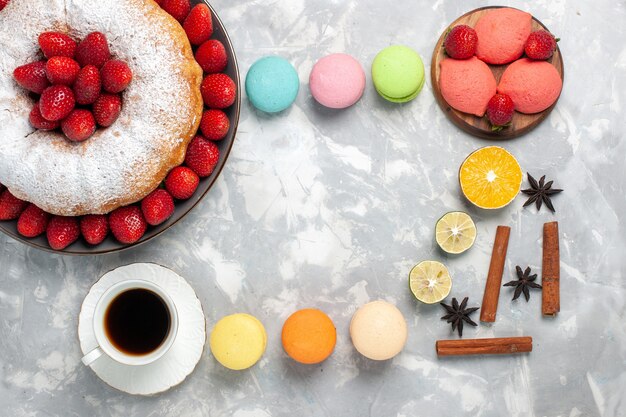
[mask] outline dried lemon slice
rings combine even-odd
[[[452,282],[450,275],[447,269],[442,263],[435,261],[422,261],[411,269],[409,276],[409,286],[413,294],[418,300],[428,304],[436,303],[444,299],[450,293]]]
[[[489,146],[477,150],[469,155],[461,165],[459,173],[459,179],[463,195],[472,203],[478,207],[485,209],[494,209],[501,208],[509,204],[516,197],[520,190],[523,174],[520,166],[514,156],[504,149],[497,146]]]
[[[441,249],[447,253],[454,254],[459,254],[470,248],[474,243],[476,236],[476,227],[472,219],[467,213],[461,212],[449,212],[439,219],[436,225],[436,240]]]

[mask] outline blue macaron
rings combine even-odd
[[[275,113],[284,110],[292,105],[296,98],[299,90],[299,80],[298,75],[295,69],[288,61],[283,58],[275,56],[267,56],[256,61],[250,68],[247,74],[245,84],[246,93],[252,105],[258,109],[268,113]]]

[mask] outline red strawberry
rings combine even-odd
[[[93,65],[99,68],[110,59],[110,52],[107,41],[106,36],[99,32],[92,32],[85,37],[77,46],[75,56],[77,62],[83,67],[87,65]]]
[[[54,121],[64,119],[73,109],[75,105],[75,101],[73,93],[69,87],[62,85],[55,85],[44,90],[40,98],[39,105],[42,116],[47,120]]]
[[[103,66],[100,71],[102,82],[102,86],[105,91],[112,93],[118,93],[124,90],[128,86],[132,79],[132,72],[126,63],[120,60],[108,60]]]
[[[205,103],[209,107],[222,109],[228,107],[234,103],[236,95],[236,86],[232,79],[225,74],[220,73],[218,74],[210,74],[205,77],[201,85],[201,93]]]
[[[183,27],[191,44],[194,45],[199,45],[209,39],[213,32],[211,13],[209,7],[205,4],[197,4],[191,11],[184,21]]]
[[[86,105],[94,103],[100,94],[101,84],[100,74],[96,66],[88,65],[81,69],[74,84],[73,89],[77,104]]]
[[[224,71],[227,65],[228,59],[225,48],[219,40],[209,40],[200,45],[195,54],[195,59],[201,67],[206,73],[218,73]]]
[[[495,94],[488,102],[486,114],[492,126],[492,131],[498,131],[503,129],[512,119],[515,107],[511,98],[505,94]]]
[[[50,216],[49,214],[33,204],[29,204],[19,217],[17,224],[17,231],[23,236],[31,238],[39,235],[46,231],[46,229]]]
[[[181,23],[183,22],[190,12],[191,5],[189,0],[163,0],[161,3],[161,7],[173,17]]]
[[[161,5],[163,1],[164,0],[154,0],[160,7]]]
[[[39,101],[33,107],[30,113],[29,117],[29,121],[32,126],[37,129],[44,130],[53,130],[59,127],[60,124],[59,121],[49,121],[44,118],[41,113],[39,106]]]
[[[0,11],[2,11],[8,4],[10,0],[0,0]]]
[[[165,187],[174,198],[183,200],[191,197],[198,186],[199,182],[199,177],[194,171],[187,167],[178,166],[171,170],[165,181]]]
[[[128,244],[138,241],[145,233],[147,225],[140,208],[136,206],[125,206],[114,210],[109,216],[109,224],[111,231],[116,239],[121,243]]]
[[[80,234],[79,224],[76,217],[54,216],[49,220],[46,232],[48,242],[51,248],[57,250],[61,250],[73,243],[79,238]]]
[[[0,195],[0,220],[10,220],[17,219],[22,212],[26,207],[28,203],[13,196],[7,188]]]
[[[119,95],[105,93],[100,95],[93,105],[93,111],[97,124],[103,127],[111,126],[117,119],[121,111],[122,102]]]
[[[459,25],[452,28],[447,35],[444,42],[445,51],[451,58],[458,59],[466,59],[471,57],[475,54],[478,41],[478,37],[476,31],[468,25]]]
[[[162,223],[168,219],[174,212],[174,201],[171,195],[165,189],[158,188],[143,199],[141,203],[141,208],[147,223],[154,226]]]
[[[204,112],[200,124],[200,129],[206,138],[212,140],[220,140],[224,138],[229,130],[230,124],[228,117],[222,110],[214,109],[209,109]]]
[[[66,137],[72,141],[81,142],[92,136],[96,128],[96,123],[94,117],[90,111],[85,109],[74,109],[61,123],[61,128]]]
[[[86,215],[80,218],[80,231],[87,243],[93,245],[97,245],[105,239],[109,231],[109,227],[107,217],[106,215]]]
[[[552,56],[557,46],[556,42],[558,41],[551,33],[545,30],[538,30],[530,34],[525,45],[525,53],[529,58],[537,60],[547,60]]]
[[[219,160],[219,150],[216,144],[200,136],[195,136],[188,146],[185,158],[185,164],[195,172],[200,177],[207,177],[212,173]]]
[[[20,86],[34,93],[41,94],[50,84],[46,75],[46,61],[39,61],[21,66],[15,69],[13,73],[13,77]]]
[[[48,80],[53,84],[59,84],[71,86],[75,81],[80,71],[80,67],[76,61],[71,58],[61,56],[50,58],[46,64],[46,72]]]
[[[57,56],[61,56],[73,58],[76,50],[77,44],[72,38],[65,34],[57,32],[44,32],[39,35],[38,42],[43,53],[46,58],[51,58]]]

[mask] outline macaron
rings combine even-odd
[[[350,325],[350,333],[352,341],[357,351],[364,356],[373,360],[386,360],[392,358],[402,351],[405,345],[407,339],[408,331],[406,322],[401,312],[392,304],[382,300],[378,300],[366,304],[359,308],[353,316]]]
[[[309,85],[312,96],[322,105],[333,109],[341,109],[349,107],[356,103],[360,99],[364,92],[366,80],[364,71],[360,63],[350,55],[341,53],[336,53],[324,57],[318,60],[312,69],[309,79]]]
[[[331,319],[325,313],[318,309],[302,309],[292,314],[285,322],[282,329],[281,339],[284,350],[291,358],[298,362],[305,364],[316,364],[322,362],[332,354],[336,343],[336,329]]]
[[[246,76],[245,85],[245,89],[249,100],[253,106],[262,111],[269,113],[274,113],[282,111],[286,109],[292,105],[296,98],[299,90],[299,80],[298,75],[294,67],[286,59],[276,56],[267,56],[256,61],[250,68]]]
[[[375,58],[372,64],[372,78],[377,92],[384,98],[389,101],[397,103],[404,103],[412,100],[420,93],[425,81],[424,66],[421,57],[415,51],[408,47],[401,45],[393,45],[382,50]]]
[[[261,357],[266,349],[267,337],[265,329],[262,323],[256,318],[248,314],[243,313],[239,313],[223,317],[217,322],[210,335],[210,348],[213,355],[221,364],[227,368],[234,370],[241,370],[246,369],[254,365]]]

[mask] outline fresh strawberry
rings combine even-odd
[[[119,95],[103,93],[96,100],[93,105],[93,110],[95,119],[98,125],[105,127],[111,126],[117,119],[121,111],[122,102]]]
[[[39,102],[37,102],[33,107],[30,113],[29,117],[29,121],[32,126],[37,129],[44,130],[54,130],[60,126],[60,121],[51,121],[47,120],[42,116],[40,111]]]
[[[236,86],[232,79],[225,74],[220,73],[218,74],[210,74],[205,77],[201,85],[201,93],[205,103],[208,107],[222,109],[228,107],[234,103],[236,95]]]
[[[86,215],[80,218],[80,231],[87,243],[93,245],[97,245],[105,239],[109,231],[108,221],[106,215]]]
[[[80,230],[78,221],[76,217],[52,216],[48,223],[46,233],[49,245],[52,249],[59,250],[65,249],[68,246],[76,241],[80,235]]]
[[[0,0],[0,11],[1,11],[6,7],[10,0]]]
[[[209,7],[205,4],[197,4],[191,11],[184,21],[183,27],[191,44],[194,45],[199,45],[208,40],[211,36],[213,32],[211,13]]]
[[[210,140],[220,140],[224,138],[228,132],[230,125],[228,117],[222,110],[216,109],[209,109],[204,112],[200,124],[200,129],[205,137]]]
[[[34,93],[41,94],[50,84],[46,75],[46,61],[39,61],[31,63],[16,68],[13,73],[13,77],[20,86]]]
[[[17,224],[17,232],[23,236],[30,238],[35,237],[45,232],[50,216],[49,214],[33,204],[29,204],[19,217]]]
[[[26,207],[28,203],[13,196],[7,188],[0,195],[0,220],[12,220],[17,219],[22,212]]]
[[[69,87],[62,85],[55,85],[44,90],[40,98],[39,105],[42,116],[46,119],[51,121],[55,121],[63,119],[72,111],[75,105],[75,101],[73,93]]]
[[[161,3],[161,7],[173,17],[181,23],[183,22],[190,12],[191,6],[190,0],[163,0]]]
[[[476,51],[478,40],[477,32],[472,27],[465,25],[459,25],[452,28],[448,33],[445,39],[444,44],[445,50],[448,56],[455,59],[466,59],[472,57]]]
[[[183,200],[191,197],[197,188],[199,183],[199,177],[193,170],[187,167],[178,166],[171,170],[167,176],[165,182],[165,186],[167,190],[174,198]]]
[[[60,56],[50,58],[46,64],[46,74],[49,81],[53,84],[59,84],[71,86],[75,81],[81,69],[77,62],[71,58]]]
[[[185,158],[185,164],[191,169],[200,177],[207,177],[213,172],[219,160],[219,149],[216,144],[200,136],[195,136],[188,146]]]
[[[83,109],[74,109],[61,123],[61,129],[68,139],[75,142],[81,142],[92,136],[96,128],[96,123],[93,115],[89,110]]]
[[[109,225],[112,233],[117,240],[122,243],[127,244],[133,243],[139,240],[145,233],[147,225],[141,210],[138,206],[125,206],[114,210],[109,216]]]
[[[118,60],[109,60],[101,67],[100,74],[102,82],[102,86],[104,90],[110,93],[118,93],[124,90],[128,86],[132,79],[132,71],[124,61]]]
[[[551,33],[545,30],[538,30],[530,34],[525,45],[525,52],[528,57],[535,60],[547,60],[552,56],[557,46],[556,42],[558,41]]]
[[[156,4],[157,3],[160,7],[162,5],[163,1],[164,0],[154,0]]]
[[[77,46],[75,56],[77,62],[83,67],[87,65],[93,65],[99,68],[110,59],[110,52],[107,40],[105,35],[99,32],[92,32],[85,37]]]
[[[141,203],[141,208],[147,223],[154,226],[162,223],[168,219],[174,212],[174,201],[171,195],[165,189],[158,188],[143,199]]]
[[[213,40],[213,39],[205,42],[198,48],[195,54],[195,58],[199,65],[200,65],[204,72],[211,74],[212,73],[218,73],[224,71],[228,63],[228,59],[225,48],[219,40]]]
[[[499,131],[509,124],[512,119],[515,108],[513,101],[507,94],[495,94],[488,102],[486,113],[489,120],[492,125],[492,131]]]
[[[94,103],[100,94],[101,88],[101,83],[100,74],[97,68],[93,65],[88,65],[81,69],[74,84],[73,89],[75,96],[76,102],[81,105],[86,105]]]
[[[39,35],[38,41],[41,49],[45,57],[48,58],[59,56],[74,58],[77,44],[72,38],[65,34],[57,32],[44,32]]]

